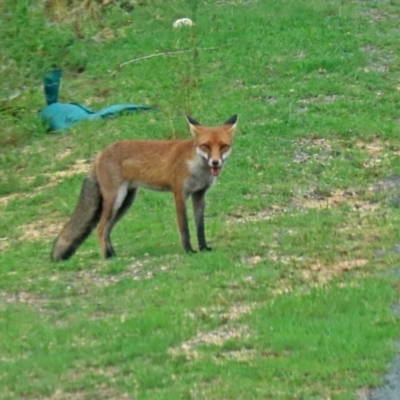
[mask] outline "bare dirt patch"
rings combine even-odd
[[[279,206],[275,205],[265,210],[260,211],[256,213],[246,214],[234,214],[228,215],[226,222],[227,224],[238,223],[243,223],[254,222],[265,221],[269,220],[278,215],[286,211],[286,208]]]
[[[371,185],[368,189],[371,191],[380,192],[396,192],[400,191],[400,175],[393,175],[386,178],[380,180]]]
[[[251,335],[249,333],[249,329],[247,326],[239,327],[233,327],[223,326],[223,327],[207,332],[203,332],[199,333],[192,339],[182,344],[181,349],[188,350],[200,344],[222,346],[226,341],[240,338],[247,338]]]
[[[214,306],[209,308],[203,307],[194,312],[189,313],[190,318],[194,319],[198,318],[202,318],[206,316],[210,318],[220,319],[221,321],[228,322],[235,321],[239,319],[242,315],[250,313],[256,305],[254,302],[249,304],[235,304],[228,308],[220,306]]]
[[[329,139],[323,138],[304,138],[302,139],[296,140],[296,151],[294,156],[293,163],[297,164],[316,161],[324,163],[333,159],[338,153],[333,149],[332,143]]]
[[[250,304],[235,304],[228,308],[220,306],[214,306],[209,308],[205,307],[189,314],[190,318],[194,319],[207,317],[211,318],[218,319],[225,324],[219,328],[206,332],[200,332],[194,337],[176,347],[169,349],[168,353],[172,356],[184,355],[187,359],[197,359],[202,356],[197,348],[200,345],[209,345],[222,346],[226,341],[242,338],[246,338],[250,337],[250,329],[246,326],[231,326],[228,324],[236,321],[242,316],[249,313],[255,308],[256,304],[252,303]],[[243,357],[253,355],[253,351],[239,351],[226,354],[226,358]]]
[[[239,350],[234,350],[221,352],[218,356],[218,357],[213,358],[215,359],[217,363],[222,361],[223,360],[233,360],[241,362],[248,362],[252,360],[257,355],[258,351],[254,349],[243,348]]]
[[[10,245],[10,244],[7,238],[0,238],[0,252],[3,251],[5,251]]]
[[[24,225],[20,228],[21,230],[20,241],[35,241],[52,240],[58,235],[62,228],[62,223],[53,223],[45,221],[35,221],[31,223]]]
[[[43,311],[45,307],[49,300],[45,297],[37,294],[24,291],[17,292],[11,293],[13,292],[0,291],[0,305],[6,306],[9,305],[23,305],[28,306],[38,311]]]
[[[363,71],[367,73],[372,72],[378,72],[385,73],[390,70],[390,65],[393,61],[393,51],[388,51],[369,45],[368,45],[361,48],[361,51],[365,53],[369,59],[369,64],[363,68]],[[367,12],[371,18],[371,21],[374,20],[386,19],[388,15],[383,13],[379,10],[375,9],[372,9],[367,11]]]
[[[90,167],[86,160],[78,160],[67,170],[44,174],[50,179],[48,184],[35,188],[31,193],[17,193],[0,198],[0,205],[5,205],[12,200],[19,198],[32,198],[46,190],[57,185],[61,181],[76,174],[87,173]],[[21,233],[20,240],[35,241],[52,240],[57,236],[62,228],[63,224],[47,220],[38,220],[21,226],[20,229]],[[4,240],[0,242],[0,250],[8,247],[8,241]]]
[[[335,190],[327,196],[322,196],[313,194],[304,196],[303,198],[297,198],[293,200],[293,204],[299,208],[314,209],[328,209],[345,204],[352,208],[354,211],[367,212],[371,212],[376,210],[380,207],[379,203],[372,203],[368,200],[363,200],[358,197],[356,191],[337,189]]]
[[[374,138],[374,140],[368,142],[360,140],[356,142],[356,146],[362,150],[367,152],[370,156],[375,157],[379,156],[383,153],[384,149],[384,143],[378,138]]]
[[[43,174],[49,179],[49,183],[38,187],[29,192],[14,193],[10,195],[4,196],[0,198],[0,205],[7,205],[11,201],[15,199],[22,198],[32,198],[36,196],[44,191],[57,185],[61,181],[69,177],[74,175],[88,172],[90,168],[90,164],[85,160],[77,160],[68,170],[64,171],[59,171]]]
[[[207,332],[200,332],[193,338],[181,344],[180,346],[168,349],[168,354],[173,357],[184,355],[188,359],[198,359],[202,357],[197,347],[200,345],[207,345],[222,346],[226,341],[245,338],[250,338],[250,330],[248,326],[232,327],[225,325],[217,329]]]
[[[83,269],[75,273],[69,277],[69,291],[82,295],[89,293],[94,288],[102,288],[117,284],[124,280],[132,280],[136,281],[152,279],[157,273],[171,273],[173,269],[171,265],[175,265],[179,256],[171,257],[162,261],[156,258],[147,258],[143,260],[136,260],[130,263],[124,271],[116,274],[106,274],[102,273],[103,263],[97,268],[87,269]]]
[[[318,262],[313,264],[307,269],[301,271],[302,275],[306,280],[314,282],[319,285],[325,285],[335,277],[354,269],[359,269],[368,264],[369,260],[367,259],[352,259],[348,260],[343,260],[329,265]]]
[[[116,389],[109,386],[104,383],[102,384],[98,384],[94,393],[91,392],[89,397],[87,392],[81,391],[66,392],[60,389],[55,390],[53,394],[48,397],[40,397],[44,400],[85,400],[89,398],[94,398],[102,399],[106,400],[125,399],[130,399],[131,397],[126,393],[122,393]]]
[[[357,270],[361,271],[363,267],[367,265],[369,261],[368,259],[358,258],[355,259],[343,260],[330,264],[326,264],[319,261],[303,259],[296,260],[302,262],[302,267],[300,271],[300,275],[305,283],[307,283],[307,288],[316,287],[324,287],[335,278],[348,272],[353,270]],[[290,279],[284,278],[277,283],[277,287],[272,292],[273,295],[280,295],[292,292],[293,288]],[[287,263],[291,262],[289,257],[287,257]]]
[[[388,158],[388,153],[384,150],[386,150],[386,144],[379,138],[375,138],[371,141],[357,141],[356,146],[367,154],[370,157],[363,164],[363,168],[372,168],[380,165],[385,162]]]
[[[51,184],[52,183],[57,183],[63,180],[64,179],[77,174],[88,173],[90,166],[91,163],[88,163],[88,161],[84,159],[80,159],[75,161],[75,163],[70,166],[67,170],[63,171],[58,171],[44,174],[50,179]]]
[[[361,199],[359,195],[363,193],[363,190],[360,191],[348,189],[337,189],[328,194],[322,195],[310,188],[307,192],[294,197],[288,206],[284,206],[274,205],[265,210],[250,214],[239,214],[229,215],[226,221],[227,224],[267,221],[285,213],[294,212],[299,209],[301,210],[314,209],[331,209],[343,205],[348,205],[352,210],[366,213],[377,211],[380,207],[380,203]]]
[[[48,397],[43,398],[43,400],[85,400],[86,398],[86,393],[81,391],[67,392],[65,392],[59,389],[57,389],[53,394]]]

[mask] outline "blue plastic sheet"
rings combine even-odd
[[[64,130],[68,129],[71,125],[83,120],[94,120],[114,116],[122,112],[134,112],[138,110],[150,110],[154,108],[148,106],[132,104],[122,104],[112,105],[96,112],[80,104],[74,103],[58,103],[58,96],[62,72],[58,69],[48,72],[44,79],[44,89],[47,105],[39,114],[41,118],[48,126],[50,131]]]

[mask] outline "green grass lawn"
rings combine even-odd
[[[400,323],[390,306],[399,301],[400,229],[400,137],[398,104],[400,100],[400,53],[399,30],[400,4],[388,1],[247,0],[197,0],[88,2],[5,0],[0,6],[0,120],[0,399],[85,399],[354,399],[357,389],[379,386],[394,356]],[[172,194],[141,190],[133,207],[112,232],[117,258],[103,261],[96,234],[92,234],[69,262],[50,263],[51,245],[75,207],[85,174],[98,151],[109,144],[126,138],[188,138],[185,113],[207,125],[218,125],[237,112],[239,119],[232,155],[207,197],[206,233],[213,252],[189,255],[181,249]],[[159,110],[76,124],[68,131],[49,134],[36,114],[45,104],[42,85],[43,74],[55,66],[64,69],[59,101],[81,103],[95,110],[120,102],[155,106]],[[173,30],[174,20],[189,16],[196,25]],[[192,241],[195,233],[190,209]]]

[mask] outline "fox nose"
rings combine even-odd
[[[219,160],[212,160],[212,164],[214,167],[219,166]]]

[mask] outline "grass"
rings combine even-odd
[[[118,1],[108,5],[94,2],[38,1],[6,1],[1,4],[1,82],[0,178],[0,383],[3,399],[317,399],[353,399],[358,389],[379,386],[395,352],[400,323],[390,308],[399,298],[398,266],[400,145],[397,110],[399,91],[398,20],[400,8],[395,2],[321,1]],[[55,264],[48,261],[52,243],[73,210],[84,177],[96,153],[110,143],[127,138],[187,138],[185,112],[206,124],[219,124],[235,113],[240,114],[233,154],[207,200],[206,231],[213,253],[185,255],[180,246],[171,194],[142,191],[130,213],[112,231],[117,258],[103,261],[95,235],[91,235],[69,262]],[[48,134],[36,114],[44,105],[42,74],[54,66],[64,69],[59,101],[83,103],[95,110],[117,103],[135,103],[156,106],[159,110],[76,124],[69,131]],[[172,29],[173,20],[188,16],[196,23],[193,28]],[[154,54],[190,50],[124,64],[128,61]]]

